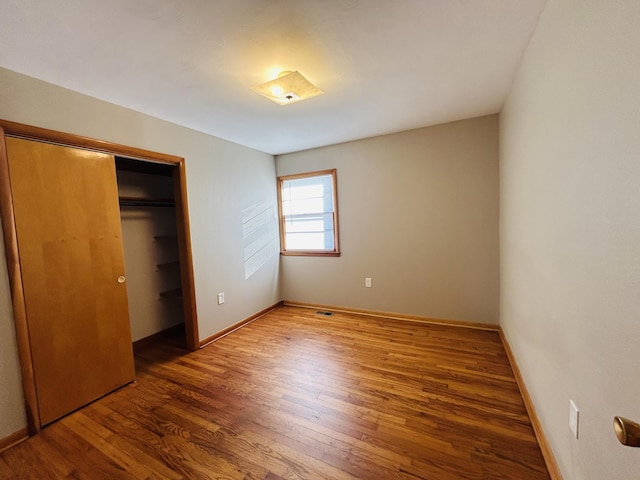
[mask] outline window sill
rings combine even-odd
[[[308,256],[331,257],[338,257],[341,255],[339,251],[338,252],[334,251],[282,251],[279,253],[283,256]]]

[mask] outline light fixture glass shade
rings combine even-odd
[[[325,93],[311,83],[302,75],[297,71],[291,72],[281,72],[278,78],[256,86],[252,87],[254,91],[281,105],[285,105],[316,96]]]

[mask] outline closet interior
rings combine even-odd
[[[162,335],[184,336],[184,313],[182,296],[173,176],[174,166],[115,156],[126,273],[129,310],[132,339],[135,348],[140,348]]]

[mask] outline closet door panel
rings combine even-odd
[[[41,424],[45,425],[133,380],[134,371],[126,286],[117,280],[125,273],[114,157],[110,155],[8,137],[6,142],[19,252],[36,389]]]

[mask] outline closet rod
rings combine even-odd
[[[121,207],[134,207],[138,206],[149,207],[175,207],[175,201],[172,199],[151,199],[147,198],[127,197],[119,197],[119,203]]]

